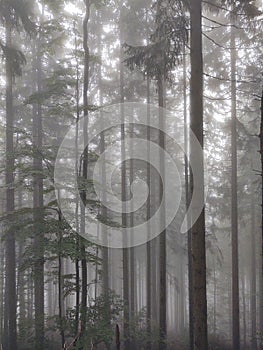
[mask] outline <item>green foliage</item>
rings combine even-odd
[[[119,321],[121,314],[123,310],[123,302],[121,298],[112,291],[109,290],[107,293],[101,295],[95,299],[91,299],[87,308],[86,313],[87,321],[85,334],[81,340],[76,344],[76,348],[80,347],[80,342],[87,345],[93,343],[94,345],[102,343],[109,345],[113,342],[114,334],[114,327],[116,322]],[[74,335],[75,327],[75,309],[69,309],[67,317],[67,329],[69,335]]]
[[[156,20],[156,26],[155,31],[151,34],[149,46],[137,46],[135,47],[124,43],[125,52],[128,57],[125,60],[126,65],[133,71],[137,66],[146,75],[154,79],[161,77],[168,79],[170,71],[180,62],[180,56],[184,46],[187,41],[187,34],[188,20],[184,11],[183,10],[183,5],[180,1],[172,0],[168,0],[164,1],[158,1],[156,5],[157,9]]]
[[[22,74],[22,68],[26,63],[26,59],[24,54],[19,50],[13,47],[9,47],[0,42],[0,46],[2,50],[4,58],[7,60],[10,66],[13,78],[16,76],[21,76]]]
[[[29,349],[33,347],[34,343],[34,329],[33,331],[34,324],[34,320],[29,318],[26,318],[22,320],[24,321],[19,323],[19,336],[18,341],[21,345],[22,346],[18,348],[22,350],[25,349]]]
[[[36,31],[36,27],[35,23],[31,19],[32,13],[31,9],[33,8],[33,0],[0,0],[0,20],[5,23],[9,23],[18,30],[20,30],[22,26],[25,31],[30,34],[34,34]]]
[[[137,314],[130,318],[129,324],[130,336],[131,341],[136,343],[138,345],[143,348],[147,348],[147,344],[152,343],[153,347],[158,346],[159,340],[159,331],[158,324],[151,320],[152,326],[151,332],[149,333],[147,329],[147,312],[146,308],[142,308]]]
[[[69,93],[69,89],[74,86],[75,82],[72,78],[72,70],[69,68],[60,67],[54,71],[50,76],[43,80],[43,84],[46,88],[40,92],[36,92],[29,96],[24,102],[26,104],[31,104],[38,103],[43,104],[47,100],[53,98],[64,97],[68,97]]]

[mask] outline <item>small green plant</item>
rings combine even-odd
[[[116,321],[119,321],[123,308],[123,302],[121,298],[112,291],[108,291],[107,293],[102,294],[95,299],[90,300],[89,305],[86,310],[86,321],[85,334],[78,338],[75,344],[75,349],[90,350],[91,345],[96,346],[99,344],[104,343],[109,350],[114,340],[115,328]],[[67,335],[72,337],[74,335],[75,323],[75,309],[69,309],[67,316]]]

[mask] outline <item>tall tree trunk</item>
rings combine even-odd
[[[82,173],[83,181],[87,180],[88,174],[88,146],[86,146],[88,143],[88,100],[89,78],[89,63],[90,55],[89,57],[88,36],[88,24],[90,16],[90,0],[84,0],[85,6],[85,16],[83,22],[83,38],[84,60],[84,67],[83,90],[83,107],[84,115],[83,130],[84,146],[85,148],[83,154],[83,166]],[[82,283],[81,290],[82,288],[81,299],[81,339],[85,335],[86,323],[87,301],[87,284],[88,280],[87,275],[87,266],[86,253],[85,242],[83,238],[80,239],[81,245],[81,261]],[[85,208],[83,205],[81,208],[81,231],[82,237],[85,233]],[[82,191],[82,200],[84,205],[86,205],[86,196],[87,196],[85,188]]]
[[[80,240],[79,233],[78,235],[79,229],[79,203],[77,198],[76,203],[75,211],[76,223],[76,248],[75,271],[76,275],[75,280],[76,287],[75,298],[75,305],[76,309],[75,318],[75,335],[77,336],[79,329],[79,325],[80,303],[80,273],[79,260]],[[79,174],[78,164],[79,154],[78,146],[79,128],[78,124],[80,119],[80,88],[79,67],[79,63],[77,53],[78,46],[77,45],[76,29],[74,24],[75,40],[75,48],[76,70],[76,85],[75,89],[76,99],[76,124],[75,145],[76,159],[75,170],[75,174]]]
[[[151,350],[152,346],[151,338],[152,324],[152,290],[153,286],[152,281],[152,246],[153,244],[151,238],[151,226],[149,221],[153,212],[152,205],[153,200],[152,195],[152,188],[153,184],[151,180],[151,169],[149,161],[147,164],[147,175],[146,173],[148,190],[149,190],[147,201],[146,217],[147,223],[147,233],[148,239],[146,248],[147,260],[146,264],[147,264],[146,288],[147,288],[146,294],[147,310],[147,335],[148,339],[147,346],[147,350]],[[147,126],[146,134],[147,138],[147,159],[150,160],[150,144],[151,138],[150,117],[151,119],[150,110],[150,105],[151,101],[150,92],[150,87],[151,83],[149,75],[147,75]],[[148,22],[149,14],[147,8],[146,13],[147,39],[147,45],[149,45],[149,27]]]
[[[148,336],[147,350],[151,350],[151,327],[152,309],[151,305],[152,305],[152,250],[152,243],[150,238],[151,236],[151,227],[149,222],[147,224],[147,232],[148,236],[147,247],[147,281],[146,285],[147,291],[147,338]],[[147,184],[149,191],[147,202],[147,207],[146,220],[149,221],[151,216],[151,202],[152,202],[151,198],[152,194],[151,187],[152,186],[151,181],[151,170],[149,162],[147,164]],[[147,75],[147,126],[150,125],[150,80]],[[150,159],[150,150],[151,132],[151,128],[148,126],[147,129],[147,159]]]
[[[102,235],[104,242],[105,246],[102,247],[102,276],[103,292],[106,296],[109,291],[109,273],[108,269],[109,263],[109,249],[107,245],[107,229],[103,226],[102,231],[103,229]],[[102,156],[101,182],[102,186],[102,202],[106,204],[107,196],[106,190],[103,185],[106,184],[106,163],[105,156]],[[103,65],[99,64],[98,73],[99,97],[99,104],[101,108],[103,105],[102,80],[102,66]],[[99,20],[100,26],[99,24],[98,39],[98,55],[101,56],[102,52],[102,42],[101,44],[102,39],[101,35],[102,21],[99,16]],[[105,151],[105,134],[103,131],[100,135],[100,155]],[[101,211],[101,215],[104,220],[107,220],[108,211],[106,206],[102,204]],[[103,113],[100,113],[100,122],[103,130],[105,126]]]
[[[104,246],[102,248],[102,289],[104,296],[106,300],[106,307],[107,309],[106,316],[107,314],[106,325],[110,330],[110,315],[111,313],[109,299],[109,259],[108,236],[108,229],[104,224],[102,227],[102,236]],[[105,141],[105,133],[103,130],[100,135],[100,142],[99,146],[100,150],[100,154],[102,158],[102,164],[100,178],[101,185],[102,191],[102,203],[100,213],[102,220],[107,220],[108,214],[108,208],[103,204],[107,202],[107,192],[105,187],[106,181],[106,161],[105,157],[104,152],[106,148]],[[99,104],[101,108],[103,105],[102,78],[102,66],[100,63],[98,74],[99,96]],[[102,20],[99,14],[98,17],[100,28],[98,32],[98,53],[100,57],[102,53],[102,31],[101,33],[102,25]],[[100,115],[100,121],[101,129],[104,130],[105,126],[104,116],[103,111]],[[107,349],[110,349],[110,344],[106,343]],[[98,267],[96,264],[96,276],[98,273]],[[94,287],[97,288],[97,286]],[[96,293],[97,296],[97,290]]]
[[[125,125],[124,104],[125,100],[124,91],[124,73],[123,54],[123,50],[122,46],[120,48],[120,101],[121,105],[120,109],[121,115],[121,189],[122,211],[121,219],[123,228],[127,227],[127,215],[125,212],[126,208],[127,192],[127,169],[124,160],[126,156]],[[130,317],[130,304],[129,293],[130,289],[129,276],[129,249],[124,247],[122,251],[123,257],[123,287],[124,311],[124,327],[123,331],[124,341],[124,345],[125,349],[130,350],[130,331],[129,327]],[[120,41],[121,45],[122,45],[124,41],[123,28],[123,11],[121,3],[119,22],[119,29]],[[126,238],[125,234],[123,240],[124,246],[127,241],[127,237]]]
[[[207,310],[206,287],[206,255],[205,232],[205,211],[203,209],[197,221],[193,224],[191,232],[192,236],[191,244],[192,252],[192,272],[193,304],[193,324],[194,350],[207,350],[208,346],[207,335]],[[202,7],[201,0],[191,0],[190,5],[191,37],[191,79],[190,83],[191,99],[191,110],[190,125],[193,132],[203,149],[203,69],[202,46]],[[200,183],[194,183],[193,175],[191,174],[190,182],[191,184],[191,195],[194,191],[198,193],[198,201],[204,202],[204,180],[203,153],[199,154],[199,150],[195,149],[191,137],[190,142],[190,161],[192,166],[194,165],[199,169],[200,179]],[[197,203],[193,203],[195,206]]]
[[[124,120],[125,122],[124,109],[124,76],[123,53],[123,49],[121,46],[120,51],[120,86],[121,120],[121,196],[123,209],[122,212],[122,226],[124,229],[127,225],[127,214],[125,213],[125,209],[127,197],[127,172],[126,165],[123,161],[126,155],[125,132],[125,127]],[[125,305],[124,310],[124,343],[125,349],[130,350],[130,333],[129,328],[130,314],[129,310],[130,308],[129,291],[130,287],[129,278],[129,252],[128,248],[123,248],[123,297]],[[122,23],[123,19],[122,13],[122,9],[120,9],[120,41],[122,46],[123,40],[123,27]],[[127,239],[124,235],[124,244]]]
[[[161,233],[159,239],[159,284],[159,325],[160,335],[159,350],[166,350],[167,324],[167,320],[166,299],[167,295],[166,262],[166,230],[164,229]],[[158,104],[160,108],[159,113],[159,141],[160,153],[159,157],[160,165],[159,197],[159,204],[160,206],[163,199],[164,203],[161,209],[161,218],[160,216],[161,223],[161,227],[165,227],[165,208],[164,187],[166,186],[165,181],[165,168],[164,159],[162,156],[162,152],[165,148],[165,135],[163,131],[161,131],[165,129],[165,116],[164,111],[165,103],[164,80],[161,75],[158,79]]]
[[[232,25],[231,30],[231,234],[232,256],[232,333],[233,349],[240,350],[240,326],[239,297],[239,270],[238,247],[238,219],[237,196],[237,144],[236,121],[236,58],[235,35],[235,29]],[[233,25],[233,18],[232,23]]]
[[[133,323],[135,320],[135,292],[136,288],[135,269],[135,247],[131,247],[129,250],[130,254],[129,258],[130,278],[130,316]],[[134,125],[133,116],[131,116],[130,119],[130,139],[129,150],[130,162],[129,183],[130,187],[134,180],[134,164],[133,153],[134,155],[133,148]],[[134,209],[132,205],[131,207],[131,212],[129,216],[129,220],[131,231],[131,240],[133,240],[133,229],[135,220],[134,215]],[[136,350],[136,343],[134,337],[131,340],[131,346],[132,350]]]
[[[184,46],[183,59],[183,71],[184,93],[184,139],[185,151],[184,164],[185,186],[185,205],[187,211],[190,203],[189,182],[189,136],[187,112],[187,76],[186,55],[186,51]],[[192,270],[192,253],[191,242],[192,238],[191,231],[191,227],[187,234],[187,241],[188,263],[188,283],[189,305],[189,337],[190,349],[193,349],[194,345],[193,340],[193,301]]]
[[[6,73],[6,172],[5,176],[6,184],[6,213],[9,217],[7,230],[8,230],[6,238],[6,302],[5,306],[7,310],[6,316],[7,314],[6,324],[8,333],[7,338],[8,350],[17,350],[17,333],[16,329],[17,309],[16,282],[16,251],[15,234],[13,230],[10,216],[14,214],[15,205],[14,192],[14,143],[13,139],[14,131],[13,91],[13,84],[11,59],[7,56],[5,65]],[[6,45],[11,48],[12,42],[11,25],[7,19],[6,24]]]
[[[34,287],[35,309],[35,346],[36,350],[43,350],[44,346],[44,237],[43,228],[41,224],[43,220],[43,181],[42,150],[42,139],[43,135],[42,122],[42,108],[39,101],[33,108],[33,143],[35,154],[33,161],[33,165],[35,172],[33,178],[34,185],[33,198],[34,213],[35,233],[34,244],[36,257],[34,265]],[[36,65],[35,65],[37,92],[41,93],[41,86],[42,72],[40,52],[40,37],[37,38],[36,57]]]
[[[256,295],[257,291],[256,290],[256,256],[255,251],[256,253],[255,226],[255,209],[254,198],[253,187],[251,184],[251,256],[251,265],[250,288],[250,307],[251,329],[251,350],[256,350],[257,348],[257,330],[256,328],[257,322]]]
[[[260,291],[263,292],[263,90],[262,88],[261,103],[261,114],[260,135],[260,145],[261,165],[261,173],[262,179],[261,188],[262,194],[261,213],[261,245],[262,243],[261,252],[261,278]],[[260,317],[260,325],[262,328],[263,320],[263,299],[262,295],[263,293],[261,293],[260,298],[260,313],[259,311]],[[263,348],[263,336],[260,343],[260,346],[262,350]]]

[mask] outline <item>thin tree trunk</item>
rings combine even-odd
[[[129,258],[130,262],[129,266],[130,268],[130,316],[133,323],[135,320],[135,292],[136,288],[135,271],[135,249],[136,248],[132,247],[129,250],[130,254]],[[134,171],[133,146],[134,126],[134,122],[131,115],[130,122],[130,142],[129,146],[130,166],[129,179],[130,187],[134,180]],[[132,205],[131,207],[131,211],[129,219],[130,219],[131,236],[131,240],[133,240],[134,215],[134,209]],[[132,350],[136,350],[136,343],[134,338],[132,338],[131,341],[131,346]]]
[[[147,232],[148,236],[147,247],[147,282],[146,286],[147,290],[147,338],[148,336],[147,350],[151,350],[151,324],[152,310],[151,306],[152,300],[152,259],[152,243],[150,238],[151,236],[151,228],[149,222],[147,224]],[[151,187],[151,170],[149,162],[147,164],[147,184],[149,191],[147,202],[147,207],[146,220],[149,221],[150,220],[151,216],[151,198],[152,194]],[[150,125],[150,80],[147,76],[147,125]],[[147,128],[147,158],[150,159],[150,152],[151,130],[149,126]]]
[[[243,346],[246,350],[247,340],[247,331],[246,314],[246,303],[245,286],[245,276],[243,275],[241,280],[242,284],[242,294],[243,312],[243,342]]]
[[[19,262],[18,273],[17,281],[19,306],[19,336],[23,343],[24,340],[25,342],[25,331],[26,313],[25,292],[25,273],[24,269],[22,269],[23,258],[24,250],[24,242],[20,242],[19,246],[18,261]]]
[[[260,295],[260,313],[259,311],[260,317],[260,325],[262,328],[263,320],[263,296],[262,298],[263,292],[263,90],[262,88],[261,103],[261,114],[260,135],[260,145],[261,165],[261,174],[262,178],[261,187],[262,194],[261,213],[261,246],[262,244],[261,251],[261,279],[260,288],[259,288],[261,292]],[[263,336],[261,339],[260,346],[261,350],[263,349]]]
[[[64,306],[63,285],[63,267],[62,248],[62,239],[63,239],[62,235],[61,228],[59,228],[58,239],[58,247],[59,251],[58,256],[58,295],[59,313],[60,333],[61,336],[62,350],[65,345],[65,341],[64,322]],[[60,210],[58,213],[59,215],[59,219],[60,225],[62,222],[62,218]]]
[[[86,146],[88,143],[88,100],[89,78],[89,61],[88,32],[88,24],[90,16],[90,0],[85,0],[85,16],[83,22],[83,38],[84,60],[84,67],[83,90],[83,101],[84,119],[83,126],[84,146],[85,148],[83,154],[83,166],[82,173],[83,181],[87,180],[88,174],[88,147]],[[82,283],[81,290],[82,288],[81,299],[81,339],[85,335],[86,325],[87,301],[87,284],[88,280],[87,275],[87,266],[86,253],[85,242],[83,238],[80,239],[81,259],[81,263]],[[82,191],[82,199],[84,206],[81,207],[81,234],[84,235],[85,233],[85,212],[86,198],[87,194],[85,188]],[[84,345],[82,343],[82,348]]]
[[[187,211],[190,203],[189,184],[189,161],[188,163],[189,155],[189,135],[187,115],[187,76],[186,55],[186,51],[184,46],[183,59],[183,71],[184,93],[184,139],[185,151],[184,164],[185,186],[185,205]],[[190,349],[193,349],[194,345],[193,340],[193,297],[192,292],[193,294],[192,277],[192,255],[191,242],[192,238],[191,231],[191,227],[187,234],[187,241],[188,263],[188,283],[189,305],[189,337]]]
[[[43,136],[42,121],[42,105],[38,102],[33,109],[33,144],[35,151],[35,155],[33,160],[33,164],[35,171],[33,178],[34,184],[33,200],[34,212],[35,234],[34,243],[36,258],[34,266],[34,287],[35,309],[35,344],[36,350],[43,350],[44,344],[44,235],[41,223],[42,222],[43,208],[43,178],[42,171],[43,173],[42,158],[42,140]],[[40,36],[37,40],[36,57],[36,73],[37,89],[38,93],[41,93],[41,88],[42,72],[40,52]]]
[[[149,161],[147,164],[147,184],[149,192],[147,200],[147,210],[146,214],[147,226],[147,233],[148,239],[146,248],[147,260],[147,279],[146,284],[147,292],[146,290],[147,306],[147,335],[148,339],[147,346],[147,350],[151,350],[152,346],[151,338],[152,318],[152,286],[153,288],[152,279],[152,246],[153,244],[151,238],[151,226],[149,221],[153,212],[152,205],[153,200],[152,195],[152,187],[153,185],[151,179],[151,169]],[[150,160],[150,148],[151,134],[150,121],[151,123],[150,106],[151,101],[150,94],[150,84],[151,84],[149,75],[147,75],[147,132],[146,130],[147,136],[147,159]],[[147,46],[149,43],[149,32],[148,19],[149,13],[148,15],[148,8],[146,11],[147,37]]]
[[[1,270],[1,274],[0,279],[1,277],[2,284],[0,287],[0,294],[1,292],[0,301],[0,315],[1,319],[0,330],[0,344],[2,344],[2,340],[4,333],[4,313],[5,307],[4,302],[4,298],[5,292],[4,294],[5,289],[4,278],[4,248],[1,241],[0,246],[0,258]],[[2,213],[4,213],[4,210],[2,210]]]
[[[159,291],[159,325],[160,335],[159,350],[166,350],[167,324],[167,320],[166,299],[167,295],[166,262],[166,231],[165,229],[160,233],[159,250],[159,284],[160,282]],[[159,141],[160,153],[159,157],[160,165],[160,171],[159,194],[159,204],[160,206],[163,199],[164,203],[161,209],[161,218],[160,216],[161,223],[161,227],[165,227],[165,206],[164,189],[166,185],[165,182],[165,170],[164,159],[162,156],[162,152],[165,148],[165,135],[163,131],[161,131],[165,129],[165,116],[164,112],[165,102],[164,81],[163,77],[158,77],[158,104],[160,108],[159,113],[159,125],[160,129],[159,134]]]
[[[120,336],[120,332],[118,324],[116,324],[115,331],[115,336],[116,350],[120,350],[121,349]]]
[[[127,227],[127,214],[125,213],[125,209],[127,197],[127,172],[126,165],[123,161],[126,155],[125,132],[124,99],[124,76],[123,53],[123,49],[124,48],[120,47],[120,84],[121,122],[121,189],[122,211],[121,219],[123,228]],[[130,313],[130,307],[129,292],[130,288],[129,277],[129,252],[128,248],[123,248],[123,297],[125,306],[124,307],[124,327],[123,331],[124,341],[124,346],[126,350],[130,350],[130,333],[129,329]],[[123,40],[123,27],[122,23],[123,19],[122,14],[122,9],[121,7],[119,20],[120,22],[119,26],[120,34],[120,42],[122,46]],[[124,236],[124,245],[128,237]]]
[[[257,323],[256,296],[256,246],[255,233],[256,235],[255,228],[255,208],[254,199],[253,186],[251,186],[251,265],[250,288],[250,307],[251,329],[251,350],[257,350],[257,331],[256,327]]]
[[[15,210],[14,187],[14,143],[13,139],[14,131],[13,91],[13,87],[12,68],[11,64],[12,60],[6,57],[6,137],[6,172],[5,177],[7,189],[6,190],[6,212],[9,217],[13,215]],[[8,331],[7,340],[8,338],[8,350],[17,350],[17,333],[16,329],[17,311],[16,280],[16,249],[15,234],[13,230],[8,228],[8,232],[6,238],[6,302],[7,314],[6,324]],[[11,48],[12,42],[11,25],[7,19],[6,24],[6,45]]]
[[[26,314],[25,293],[25,269],[23,269],[22,265],[23,265],[24,243],[25,242],[21,241],[19,243],[18,258],[18,262],[17,283],[17,290],[19,306],[19,322],[18,320],[19,325],[18,330],[19,328],[19,336],[23,343],[25,340],[25,330]],[[23,205],[23,195],[22,188],[21,185],[18,189],[18,208],[21,209]],[[21,176],[19,176],[19,180],[21,180]]]
[[[193,322],[194,350],[207,350],[208,346],[207,335],[207,310],[206,287],[206,255],[205,232],[205,211],[203,209],[198,219],[192,226],[192,238],[191,242],[192,254],[192,272],[193,304]],[[195,0],[190,2],[191,40],[191,79],[190,83],[191,99],[191,111],[190,126],[201,146],[203,149],[203,69],[202,46],[202,5],[201,0]],[[199,184],[193,183],[193,176],[191,173],[191,194],[195,191],[198,195],[198,201],[204,202],[204,180],[203,153],[199,154],[197,149],[194,149],[194,145],[191,137],[190,142],[190,161],[192,166],[195,164],[198,168],[201,181]],[[197,203],[193,203],[195,206]]]
[[[76,238],[76,248],[75,271],[76,275],[75,280],[76,285],[75,300],[75,305],[76,309],[75,318],[75,335],[77,335],[79,330],[80,296],[80,275],[79,260],[80,240],[78,232],[79,232],[79,203],[77,198],[76,203],[75,211],[76,223],[76,232],[77,230]],[[76,85],[75,89],[76,99],[76,125],[75,144],[76,160],[75,169],[75,173],[79,175],[78,163],[79,153],[78,146],[79,128],[78,124],[80,119],[80,92],[79,63],[77,53],[78,46],[77,43],[77,38],[75,25],[74,23],[75,41],[75,49],[76,71]]]
[[[216,270],[216,262],[214,257],[213,262],[214,264],[213,268],[214,272],[213,279],[214,284],[213,307],[213,332],[214,340],[216,337],[216,322],[217,302],[216,304],[217,298],[217,287]]]
[[[238,350],[240,349],[240,326],[239,297],[239,270],[238,247],[238,223],[237,192],[237,144],[236,121],[236,53],[234,28],[231,26],[231,105],[231,174],[231,230],[232,260],[232,333],[233,349]]]
[[[104,245],[102,248],[102,277],[103,291],[106,296],[109,291],[109,273],[108,269],[109,263],[109,249],[107,245],[107,229],[103,226],[102,231],[103,229],[102,236],[104,241]],[[105,203],[106,203],[107,199],[107,194],[103,184],[106,184],[106,161],[104,156],[102,156],[101,182],[102,186],[102,203]],[[102,82],[102,68],[101,63],[99,66],[98,75],[99,95],[100,107],[104,106],[103,105]],[[101,32],[102,22],[100,17],[99,21],[100,25],[98,35],[98,41],[99,39],[98,48],[98,55],[101,56],[102,51],[102,47],[101,43],[102,39],[101,35],[103,34]],[[105,151],[105,134],[103,131],[100,135],[100,155]],[[101,215],[103,220],[107,220],[108,211],[106,205],[102,204],[101,210]],[[100,121],[102,129],[105,127],[104,122],[104,118],[103,113],[100,113]]]

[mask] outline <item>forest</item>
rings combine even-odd
[[[263,348],[263,104],[262,81],[263,68],[262,35],[263,1],[257,0],[0,0],[0,233],[0,350],[258,350]]]

